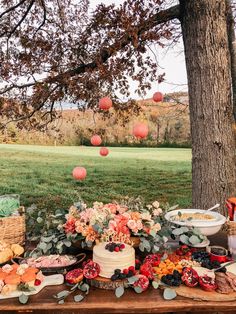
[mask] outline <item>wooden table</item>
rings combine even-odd
[[[5,314],[10,313],[28,313],[73,314],[87,314],[130,313],[169,313],[178,312],[182,313],[193,312],[203,313],[210,312],[224,312],[231,311],[231,313],[236,313],[236,302],[202,302],[180,297],[170,301],[163,300],[161,294],[162,292],[158,290],[150,289],[143,293],[138,295],[132,290],[127,290],[123,296],[119,299],[116,298],[113,291],[107,291],[96,289],[92,289],[86,299],[79,303],[73,302],[72,297],[67,299],[63,305],[58,305],[52,295],[64,289],[62,285],[55,287],[47,287],[42,292],[35,296],[31,296],[28,305],[20,305],[17,299],[12,299],[0,301],[0,311]]]
[[[44,288],[39,294],[30,297],[30,299],[27,305],[20,305],[17,299],[0,300],[0,313],[6,314],[11,313],[26,313],[75,314],[107,314],[114,313],[118,314],[125,313],[182,313],[191,313],[191,312],[204,314],[205,313],[236,313],[236,301],[232,302],[211,302],[191,300],[187,298],[179,297],[171,301],[167,301],[162,298],[162,292],[151,288],[141,294],[136,294],[132,289],[127,289],[124,295],[119,299],[116,298],[113,291],[108,291],[92,288],[88,296],[80,303],[75,303],[72,296],[68,297],[63,305],[58,305],[52,296],[65,288],[62,284],[62,286],[48,287]],[[221,233],[216,238],[215,236],[211,242],[211,244],[226,245],[226,235]]]

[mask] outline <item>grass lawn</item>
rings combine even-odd
[[[64,208],[78,200],[79,196],[90,205],[94,200],[106,202],[120,199],[125,196],[142,196],[147,202],[157,200],[186,207],[191,204],[191,149],[151,148],[110,148],[110,154],[106,157],[101,157],[98,152],[100,148],[92,147],[57,147],[22,145],[14,145],[0,144],[0,194],[16,193],[21,195],[21,204],[27,206],[33,203],[41,207],[54,208]],[[87,167],[87,179],[82,182],[75,181],[70,174],[76,165]]]

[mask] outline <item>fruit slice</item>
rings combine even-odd
[[[5,284],[13,285],[17,285],[20,284],[21,280],[21,279],[20,275],[14,274],[8,274],[8,277],[7,275],[4,281],[5,281]]]
[[[147,289],[149,285],[149,279],[144,275],[138,274],[140,275],[136,275],[136,277],[139,279],[132,285],[135,287],[139,287],[143,290],[142,291],[148,290]]]
[[[205,275],[200,277],[199,278],[199,284],[202,289],[206,291],[212,291],[216,290],[217,286],[217,284],[215,282],[214,278],[211,277],[207,275]]]
[[[149,263],[143,263],[145,264],[141,265],[140,269],[140,273],[148,278],[148,279],[153,280],[154,278],[153,268],[151,264]]]
[[[75,269],[70,271],[66,274],[65,278],[66,280],[69,284],[74,284],[78,283],[83,280],[83,270],[81,269]]]
[[[21,277],[21,280],[23,283],[27,283],[35,280],[37,276],[38,269],[32,268],[28,268],[25,272]]]
[[[9,274],[5,272],[4,273],[1,269],[0,272],[0,280],[3,280],[4,282],[5,279]]]
[[[88,279],[92,279],[97,277],[99,275],[100,271],[100,267],[96,262],[90,261],[84,266],[83,273],[84,277]]]
[[[183,273],[181,278],[183,282],[184,282],[186,286],[190,287],[194,287],[197,286],[198,282],[198,277],[199,279],[198,273],[193,269],[189,267],[187,267],[183,269]]]

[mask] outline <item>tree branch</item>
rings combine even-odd
[[[22,23],[23,22],[30,11],[35,1],[36,0],[31,0],[31,1],[28,7],[27,8],[27,9],[20,20],[17,23],[14,27],[9,33],[7,36],[8,38],[9,39],[16,30]],[[0,38],[1,37],[5,35],[5,32],[4,32],[0,34]]]
[[[21,0],[19,3],[11,7],[2,13],[0,15],[0,19],[6,14],[10,12],[15,10],[16,8],[20,6],[25,2],[28,0]]]
[[[107,62],[109,58],[117,52],[124,48],[134,40],[130,35],[126,34],[120,38],[112,45],[106,48],[102,48],[98,56],[94,61],[87,63],[81,63],[76,67],[59,74],[52,77],[48,77],[42,81],[36,84],[52,83],[59,83],[67,78],[73,77],[84,73],[90,70],[94,70],[98,68],[99,64],[103,64]],[[155,14],[148,20],[146,22],[144,26],[138,30],[138,35],[139,37],[144,33],[154,27],[163,23],[165,23],[174,19],[179,18],[180,12],[179,5],[177,5],[164,10],[160,11]],[[4,93],[16,88],[20,88],[20,89],[36,85],[32,82],[27,84],[17,85],[15,84],[11,86],[0,92],[0,94],[4,94]]]

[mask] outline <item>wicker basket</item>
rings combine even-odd
[[[20,207],[18,211],[19,211],[20,215],[18,216],[12,216],[8,217],[0,218],[0,241],[4,241],[8,244],[24,244],[25,240],[25,234],[26,228],[25,219],[24,208]]]

